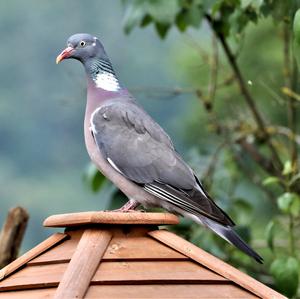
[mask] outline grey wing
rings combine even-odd
[[[198,184],[192,170],[180,157],[176,152],[169,137],[157,123],[143,110],[133,102],[114,102],[97,109],[93,114],[91,121],[94,138],[99,149],[104,156],[113,167],[129,179],[141,185],[149,192],[177,207],[191,213],[203,215],[221,223],[228,224],[233,224],[227,215],[219,208],[215,204],[208,196],[200,184]]]

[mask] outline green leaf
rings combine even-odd
[[[121,208],[128,200],[128,199],[119,189],[115,188],[115,190],[112,195],[109,203],[108,210],[113,210]]]
[[[268,247],[272,250],[270,251],[274,252],[274,243],[275,227],[275,221],[273,220],[271,220],[268,224],[266,228],[265,233],[267,241]]]
[[[272,176],[270,176],[263,180],[262,184],[265,186],[273,184],[278,184],[276,183],[280,182],[279,178]]]
[[[299,213],[300,206],[299,208],[300,202],[299,204],[300,199],[298,195],[295,193],[286,192],[279,197],[278,196],[277,202],[279,209],[284,213],[292,213],[292,214],[297,216]]]
[[[241,0],[241,7],[244,9],[249,8],[249,7],[257,11],[259,10],[264,1],[262,0]]]
[[[194,5],[190,5],[192,6],[188,9],[184,9],[178,14],[177,14],[175,23],[180,31],[185,31],[185,29],[189,26],[191,26],[197,28],[201,23],[203,16],[203,11],[201,7]]]
[[[293,28],[294,40],[297,46],[298,45],[299,47],[300,43],[300,9],[298,9],[295,14],[293,24]]]
[[[144,17],[145,13],[145,9],[143,1],[132,1],[127,7],[123,20],[123,27],[126,34],[129,34],[132,30],[132,29],[140,24]]]
[[[250,214],[251,213],[253,209],[250,203],[244,200],[245,199],[237,198],[239,199],[235,199],[233,205],[234,203],[234,207],[239,211],[241,211],[247,214]]]
[[[273,261],[270,268],[271,273],[274,278],[277,290],[290,298],[296,294],[298,286],[299,280],[299,264],[297,259],[293,257],[282,257]]]
[[[155,27],[158,34],[162,39],[164,39],[167,33],[170,28],[170,25],[163,24],[159,23],[155,23]]]
[[[294,197],[290,206],[290,212],[294,217],[298,217],[300,213],[300,199],[298,195],[295,197]]]
[[[284,166],[282,174],[284,175],[288,175],[292,173],[293,172],[293,168],[292,164],[290,160],[287,160],[284,164]]]
[[[151,16],[147,15],[145,15],[140,24],[140,27],[146,27],[148,25],[152,22],[152,20]]]
[[[178,13],[180,8],[177,0],[155,0],[147,1],[149,0],[144,0],[144,2],[146,6],[146,10],[149,15],[158,23],[163,24],[170,24],[174,22],[176,14]]]
[[[130,33],[134,27],[140,26],[143,27],[148,25],[153,21],[156,25],[156,29],[160,37],[164,38],[169,28],[174,21],[177,14],[180,10],[180,7],[177,0],[171,0],[167,1],[163,0],[132,0],[131,2],[127,1],[124,4],[126,7],[125,15],[123,21],[123,25],[125,33]]]
[[[92,189],[93,192],[97,192],[102,186],[106,179],[98,170],[94,164],[90,163],[87,168],[84,174],[84,180],[88,187]]]

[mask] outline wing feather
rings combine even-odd
[[[196,215],[203,215],[217,222],[228,225],[233,225],[231,219],[211,200],[195,177],[193,172],[189,166],[185,163],[175,150],[173,145],[169,137],[158,124],[154,122],[150,116],[134,102],[120,102],[116,101],[95,110],[91,119],[91,127],[94,128],[93,133],[95,141],[99,149],[111,165],[126,177],[138,184],[142,185],[145,190],[172,205]]]

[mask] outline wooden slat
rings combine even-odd
[[[54,215],[49,217],[44,221],[43,225],[49,227],[64,227],[77,226],[87,224],[93,224],[97,223],[108,224],[132,224],[157,225],[176,224],[180,223],[178,217],[172,214],[166,213],[156,213],[132,212],[128,213],[118,212],[113,212],[96,211],[92,212],[86,212],[66,214]]]
[[[111,241],[102,259],[105,261],[110,260],[147,260],[176,259],[187,260],[188,257],[153,239],[148,236],[146,237],[128,237],[114,237]],[[70,260],[75,250],[81,234],[74,235],[73,233],[70,240],[68,240],[57,246],[51,250],[44,253],[36,258],[31,260],[29,264],[44,264],[62,262],[66,262]]]
[[[186,282],[223,282],[225,283],[229,281],[221,276],[191,261],[152,261],[148,262],[138,261],[125,261],[121,262],[102,262],[99,268],[92,279],[93,283],[105,283],[138,284],[136,283],[147,284],[157,282],[171,283]]]
[[[34,288],[46,287],[57,286],[61,280],[63,275],[67,268],[68,264],[66,263],[64,264],[54,264],[42,266],[27,266],[7,278],[1,282],[0,289],[0,293],[5,290],[16,290]]]
[[[14,291],[0,292],[0,299],[52,299],[54,295],[56,288],[46,288],[46,289],[26,290],[18,291]]]
[[[224,262],[187,241],[178,236],[173,233],[166,230],[158,230],[149,232],[149,235],[176,250],[196,261],[210,269],[232,281],[253,293],[261,298],[270,299],[268,298],[280,299],[287,298],[282,295],[268,287],[244,273]]]
[[[147,262],[127,261],[117,262],[101,262],[95,274],[90,281],[95,284],[110,284],[114,283],[121,284],[141,284],[159,283],[163,281],[166,283],[190,282],[197,283],[217,282],[228,283],[227,279],[199,265],[192,261],[151,261]],[[3,281],[0,288],[0,292],[6,290],[16,290],[32,288],[48,287],[57,286],[66,270],[68,265],[66,262],[59,264],[54,264],[35,266],[28,266],[9,277]]]
[[[69,264],[55,293],[54,299],[75,298],[83,298],[87,290],[91,280],[110,241],[112,237],[111,232],[103,230],[90,228],[85,230],[82,236]]]
[[[180,284],[174,285],[163,284],[163,285],[108,285],[90,286],[84,299],[90,299],[95,298],[99,299],[104,298],[118,298],[122,299],[147,298],[170,298],[174,299],[179,298],[190,298],[188,299],[197,298],[212,298],[216,299],[227,298],[233,298],[246,299],[259,298],[235,285],[224,285],[220,284],[214,285],[205,284],[199,285]]]
[[[151,298],[175,298],[187,298],[191,299],[195,298],[219,298],[226,298],[253,299],[257,297],[235,286],[231,285],[192,285],[186,284],[182,285],[178,284],[179,285],[137,285],[133,286],[129,285],[101,285],[103,286],[94,285],[90,286],[87,293],[84,298],[87,299],[115,298],[126,299],[142,298],[146,299]],[[44,289],[30,290],[16,291],[0,292],[0,299],[31,299],[35,298],[42,299],[52,299],[56,289],[54,288],[46,288]]]
[[[112,239],[107,250],[104,255],[103,260],[127,259],[136,259],[134,260],[143,259],[147,260],[162,259],[187,259],[187,257],[176,251],[158,242],[153,240],[147,236],[148,237],[144,237],[120,238],[116,237]]]
[[[7,276],[37,256],[61,241],[68,238],[68,235],[60,233],[55,233],[44,241],[33,248],[17,259],[5,267],[1,270],[0,271],[0,280]],[[0,281],[0,285],[1,287],[1,283]]]

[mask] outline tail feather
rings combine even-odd
[[[207,226],[208,227],[221,237],[245,253],[249,256],[253,258],[259,263],[263,264],[263,258],[259,255],[244,241],[242,239],[233,229],[232,227],[228,226],[224,226],[212,220],[202,216],[200,220],[199,218],[199,222]]]

